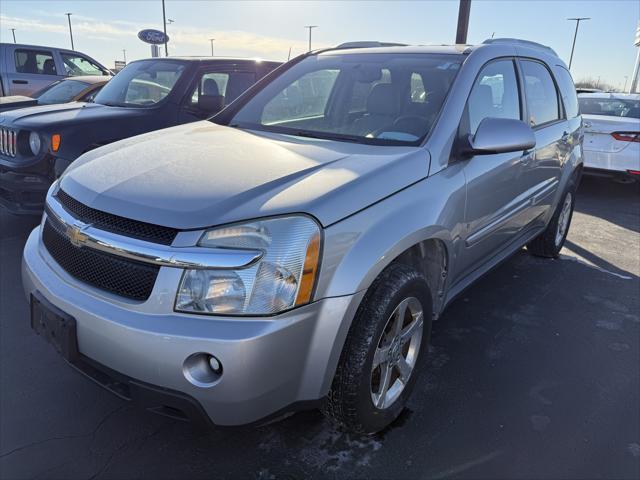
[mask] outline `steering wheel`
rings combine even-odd
[[[428,129],[429,121],[426,117],[415,115],[405,115],[396,119],[393,124],[393,128],[397,131],[414,135],[417,137],[421,137]]]

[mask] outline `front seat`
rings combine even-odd
[[[202,93],[203,95],[214,96],[218,96],[220,95],[219,90],[217,83],[214,79],[210,78],[204,80],[203,85]]]
[[[208,78],[203,81],[202,92],[198,100],[199,107],[209,113],[216,113],[224,107],[224,96],[220,94],[217,82],[213,78]]]
[[[44,61],[43,65],[43,69],[42,73],[48,75],[56,75],[56,71],[54,61],[53,59],[48,59]]]
[[[377,84],[372,89],[367,99],[367,113],[353,123],[356,133],[364,136],[382,129],[393,124],[398,115],[400,109],[395,91],[391,84]]]
[[[470,131],[474,134],[480,122],[480,121],[486,117],[492,117],[496,116],[493,101],[493,93],[490,86],[480,84],[475,87],[468,101],[468,108],[470,123]]]

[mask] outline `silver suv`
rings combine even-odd
[[[567,235],[582,167],[581,123],[574,86],[565,65],[549,47],[505,38],[474,46],[393,46],[336,48],[304,55],[273,71],[213,119],[149,133],[93,150],[76,160],[49,192],[42,223],[30,236],[24,251],[23,276],[34,329],[53,343],[68,362],[119,395],[165,415],[227,426],[259,422],[302,408],[318,407],[352,432],[377,432],[400,414],[425,364],[431,326],[454,297],[493,267],[526,245],[534,255],[557,257]]]

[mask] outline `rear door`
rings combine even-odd
[[[45,87],[62,76],[57,67],[53,50],[40,47],[27,47],[6,45],[6,49],[7,83],[10,89],[9,95],[23,95],[28,96]]]
[[[525,224],[523,213],[527,206],[526,192],[529,188],[529,181],[526,176],[527,164],[531,159],[532,151],[517,152],[475,156],[465,161],[464,170],[467,183],[467,202],[465,219],[467,227],[464,244],[462,270],[455,274],[455,281],[463,278],[489,261],[503,248],[514,240]],[[509,118],[522,120],[524,113],[514,58],[505,58],[493,61],[483,67],[478,76],[469,97],[459,132],[461,136],[474,135],[481,121],[488,117]]]
[[[220,67],[201,68],[197,73],[182,103],[179,113],[178,123],[186,123],[204,119],[216,114],[219,110],[215,111],[201,108],[200,96],[218,97],[221,108],[227,105],[257,81],[255,70],[247,69],[220,69]]]
[[[541,227],[545,221],[545,214],[551,206],[559,183],[560,169],[571,149],[571,129],[566,120],[559,90],[548,66],[541,61],[530,59],[520,59],[519,64],[521,69],[527,110],[527,121],[533,129],[536,139],[535,154],[531,156],[523,173],[527,179],[527,191],[528,205],[525,211],[523,220],[532,227]]]

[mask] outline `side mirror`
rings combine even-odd
[[[210,114],[214,114],[220,111],[224,106],[224,96],[220,95],[204,95],[200,94],[198,98],[198,109],[204,113]]]
[[[536,141],[534,133],[530,126],[521,120],[489,117],[482,120],[479,125],[475,135],[469,137],[469,155],[483,155],[522,151],[531,149],[536,146]]]

